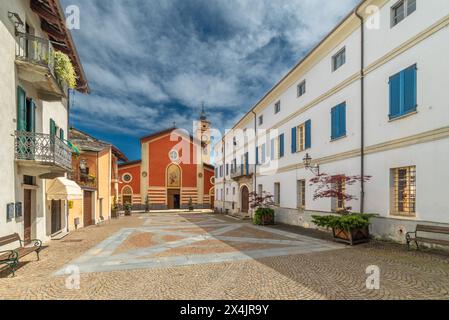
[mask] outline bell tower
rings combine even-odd
[[[196,136],[202,143],[202,163],[210,164],[211,150],[211,124],[208,120],[206,115],[204,103],[202,105],[202,110],[200,116],[200,120],[198,124],[197,133],[196,131]]]

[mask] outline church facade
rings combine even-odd
[[[214,209],[214,167],[210,163],[211,148],[210,125],[203,111],[194,137],[184,130],[172,128],[149,135],[140,139],[141,151],[141,160],[124,163],[119,166],[119,175],[120,181],[118,202],[122,204],[131,203],[134,209],[141,208],[148,208],[152,210],[188,209],[191,204],[196,209]]]

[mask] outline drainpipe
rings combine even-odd
[[[256,193],[257,191],[257,165],[258,165],[256,160],[257,158],[257,146],[258,142],[257,125],[257,114],[253,111],[251,111],[254,116],[254,122],[255,140],[255,151],[254,149],[255,155],[254,176],[254,181],[253,192]]]
[[[223,174],[224,178],[223,183],[223,189],[222,193],[223,197],[223,207],[225,215],[226,213],[226,172],[226,145],[225,140],[226,140],[225,136],[222,140],[223,154]],[[219,170],[218,171],[219,173]]]
[[[365,99],[365,75],[364,71],[365,61],[365,43],[364,20],[363,16],[359,14],[359,10],[363,3],[363,1],[355,10],[355,15],[359,18],[361,25],[361,147],[361,174],[362,180],[361,180],[360,203],[360,212],[364,214],[365,190],[365,184],[364,180],[365,174],[365,123],[364,125],[365,117],[365,105],[364,107]]]

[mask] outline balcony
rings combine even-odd
[[[97,187],[97,180],[95,176],[91,174],[83,173],[79,168],[77,169],[73,169],[72,173],[69,175],[70,179],[74,181],[79,185],[82,187],[92,189],[96,189]]]
[[[41,100],[50,101],[58,101],[66,97],[67,85],[59,80],[55,74],[54,48],[48,39],[40,38],[26,33],[16,32],[16,38],[17,42],[16,47],[16,65],[18,66],[19,78],[25,81],[32,83],[37,90],[38,96]]]
[[[241,164],[243,165],[238,166],[232,170],[231,171],[231,179],[238,181],[239,180],[243,178],[247,178],[252,177],[255,171],[255,165],[245,165]]]
[[[52,178],[63,175],[71,170],[72,164],[72,151],[62,140],[57,137],[44,134],[21,131],[15,131],[15,159],[23,169],[29,172],[32,171],[31,175],[41,175],[48,174],[52,175]]]

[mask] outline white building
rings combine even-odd
[[[70,34],[65,25],[65,17],[58,0],[37,1],[33,0],[0,1],[0,116],[2,123],[0,127],[0,165],[0,238],[17,232],[25,242],[37,238],[45,242],[56,234],[67,229],[68,198],[77,196],[79,186],[64,178],[72,166],[71,149],[67,144],[69,107],[67,86],[58,80],[54,68],[54,50],[66,53],[70,58],[78,76],[78,91],[87,92],[88,88],[79,58]]]
[[[347,191],[359,199],[348,204],[354,211],[380,214],[373,222],[372,231],[376,235],[403,240],[407,231],[413,231],[418,222],[449,224],[449,192],[446,183],[449,179],[449,81],[449,2],[445,0],[365,0],[352,12],[256,104],[235,126],[214,149],[222,155],[216,166],[220,168],[216,177],[216,206],[222,210],[229,209],[234,215],[247,210],[247,187],[251,193],[265,191],[274,194],[277,201],[276,218],[278,222],[313,228],[311,215],[335,213],[342,204],[328,199],[313,200],[314,188],[309,182],[315,175],[303,165],[303,159],[308,153],[323,174],[373,176],[369,182],[347,186]],[[248,153],[249,164],[255,163],[257,151],[260,165],[244,165],[243,173],[238,161]],[[257,139],[238,137],[239,129],[258,132]],[[235,159],[238,173],[232,175],[227,169]],[[270,161],[272,154],[272,138],[276,138],[274,144],[274,161]],[[271,137],[266,139],[262,131],[266,129]]]

